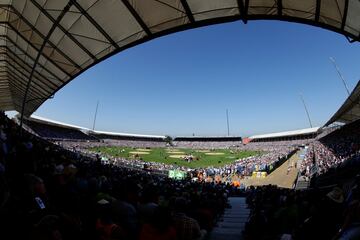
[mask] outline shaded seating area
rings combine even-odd
[[[33,131],[38,135],[43,138],[51,140],[70,141],[98,141],[98,139],[92,136],[85,133],[78,129],[64,127],[44,124],[32,121],[26,121],[25,124]]]
[[[177,181],[168,178],[150,174],[113,165],[104,165],[95,158],[90,158],[66,150],[43,139],[24,131],[21,135],[17,124],[0,113],[0,120],[0,190],[0,213],[1,239],[160,239],[202,239],[212,228],[227,206],[227,196],[237,193],[236,189],[228,185],[199,182]]]

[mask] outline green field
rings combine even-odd
[[[138,159],[149,162],[159,162],[167,164],[171,164],[193,168],[198,168],[210,166],[222,166],[230,163],[236,160],[247,157],[260,154],[260,152],[256,151],[240,151],[224,149],[208,150],[182,149],[184,148],[175,149],[159,148],[144,149],[124,147],[96,147],[88,149],[94,152],[100,153],[106,156],[121,157],[126,158],[130,160],[134,159]],[[179,157],[189,155],[193,155],[196,160],[189,162],[185,161],[185,160]]]

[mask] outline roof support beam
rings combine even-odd
[[[8,41],[17,49],[24,55],[33,61],[35,61],[35,59],[31,56],[24,51],[26,50],[24,50],[17,45],[13,40],[6,35],[2,35],[1,37],[3,37]],[[63,83],[65,82],[49,70],[43,65],[39,63],[37,64],[48,73],[54,77],[54,78]],[[7,49],[11,49],[7,46],[6,47]],[[4,47],[3,45],[2,47]]]
[[[48,56],[44,54],[32,43],[26,38],[15,28],[11,25],[8,25],[11,29],[12,30],[23,40],[28,44],[34,49],[41,54],[39,55],[42,56],[52,64],[59,69],[69,77],[71,77],[71,75],[65,70],[61,67],[52,59]]]
[[[59,22],[57,27],[71,40],[90,57],[91,57],[94,61],[98,59],[84,46],[71,34],[70,34]],[[36,6],[52,23],[55,23],[56,19],[53,18],[38,2],[34,0],[31,0],[31,1],[35,7]]]
[[[240,16],[244,24],[247,24],[247,17],[249,2],[249,0],[245,0],[245,4],[244,5],[244,0],[237,0],[238,8],[239,8]]]
[[[39,60],[43,50],[53,32],[66,13],[70,8],[72,5],[73,0],[69,0],[69,1],[66,5],[63,10],[57,18],[55,22],[53,24],[45,38],[39,50],[37,55],[32,69],[27,83],[26,89],[23,100],[21,112],[20,127],[20,131],[22,131],[22,127],[24,114],[25,110],[25,106],[27,102],[27,97],[29,89],[31,84],[34,71]]]
[[[121,48],[119,46],[101,26],[90,16],[76,0],[69,0],[81,13],[81,14],[85,16],[88,20],[111,44],[112,45],[117,49]]]
[[[10,81],[9,82],[10,87],[16,89],[20,94],[24,94],[25,92],[25,87],[20,85],[18,79],[14,77],[9,74],[8,73],[8,77]]]
[[[2,61],[7,63],[11,67],[6,67],[10,70],[12,70],[11,73],[12,73],[18,78],[25,82],[27,81],[27,75],[23,73],[18,69],[10,65],[11,63],[6,60],[0,60],[0,62]],[[52,93],[44,89],[41,85],[37,84],[33,86],[37,91],[41,92]],[[11,71],[8,71],[8,75],[10,72]]]
[[[26,25],[30,27],[30,29],[38,35],[43,39],[46,37],[34,26],[25,18],[14,8],[12,7],[11,9]],[[68,61],[75,67],[80,69],[80,66],[66,54],[61,50],[54,44],[49,40],[46,42],[56,51],[63,57]],[[9,22],[9,25],[11,25],[11,22]]]
[[[283,8],[282,4],[282,0],[277,0],[277,10],[278,16],[282,16],[282,12]]]
[[[0,73],[4,73],[8,75],[6,77],[11,81],[7,81],[9,82],[9,86],[13,88],[17,88],[16,89],[21,91],[22,93],[25,89],[26,88],[18,84],[15,85],[14,82],[17,82],[17,84],[19,80],[15,78],[11,75],[9,74],[7,70],[3,70],[5,71],[0,71]]]
[[[25,82],[26,82],[27,76],[27,75],[23,73],[16,68],[12,66],[8,66],[10,67],[7,67],[10,71],[20,79]],[[41,92],[51,93],[49,91],[43,88],[44,87],[37,83],[32,86],[38,91]],[[10,65],[10,62],[8,62],[6,63]],[[22,85],[24,85],[23,82]],[[5,60],[0,60],[3,61]],[[19,74],[16,73],[18,72]]]
[[[349,0],[345,0],[343,15],[342,20],[341,29],[344,30],[346,23],[347,16],[348,10]]]
[[[10,80],[9,83],[10,84],[12,88],[17,88],[15,89],[20,90],[21,94],[25,93],[26,88],[24,88],[26,87],[21,85],[21,81],[15,76],[8,71],[5,72],[8,74],[7,76],[9,79]],[[34,95],[29,95],[32,96]]]
[[[42,77],[42,79],[38,78],[36,79],[44,85],[48,87],[53,91],[55,91],[58,86],[54,84],[50,81],[46,81],[46,77],[45,79],[41,74],[37,74]],[[25,65],[29,68],[29,69],[25,68],[24,67],[23,65],[22,65],[8,53],[6,53],[6,56],[12,61],[16,64],[22,69],[26,71],[26,72],[30,74],[30,71],[31,67],[27,65]],[[48,86],[48,82],[49,84],[50,82],[53,87]],[[21,59],[20,63],[22,61]],[[23,61],[22,64],[24,64]]]
[[[25,68],[21,65],[22,64],[28,67],[30,70],[31,68],[31,66],[22,59],[20,58],[10,50],[11,49],[6,48],[6,53],[3,53],[13,61],[15,62],[24,69],[28,72],[30,73],[28,69]],[[44,81],[42,81],[46,86],[49,82],[54,88],[49,87],[53,90],[55,90],[58,86],[50,81],[49,81],[47,77],[46,77],[36,70],[34,71],[40,76],[41,76]],[[20,64],[19,62],[21,62],[22,63]]]
[[[321,5],[321,0],[316,0],[316,5],[315,20],[317,22],[319,22],[320,13]]]
[[[132,15],[136,20],[138,23],[146,33],[149,36],[153,35],[152,34],[150,30],[146,24],[140,16],[133,7],[128,1],[129,0],[122,0],[123,3]]]
[[[181,3],[189,20],[192,23],[196,22],[195,21],[194,17],[190,8],[187,2],[187,0],[181,0]]]

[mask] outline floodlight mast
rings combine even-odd
[[[230,136],[229,125],[229,120],[228,113],[228,109],[226,109],[227,125],[227,135]]]
[[[336,63],[335,59],[333,57],[329,57],[330,60],[333,64],[339,76],[342,81],[345,88],[349,96],[350,96],[350,92],[346,82],[345,79],[340,71],[340,70],[337,64]]]
[[[300,93],[300,97],[304,106],[304,108],[306,112],[310,126],[312,129],[312,124],[308,110],[303,97],[302,93]]]
[[[95,126],[97,115],[99,102],[98,100],[97,102],[94,118],[92,130],[94,131],[95,130]]]

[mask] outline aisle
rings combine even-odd
[[[232,208],[226,209],[223,217],[223,221],[218,221],[218,226],[214,228],[210,235],[208,239],[213,240],[238,240],[242,239],[242,232],[248,219],[248,216],[250,211],[247,207],[245,202],[245,198],[241,197],[229,197],[229,201]]]

